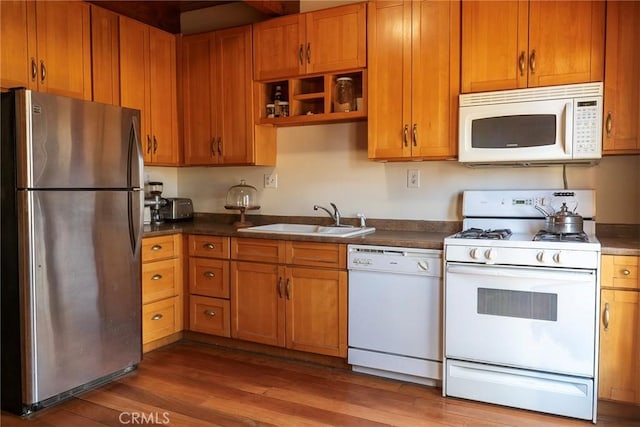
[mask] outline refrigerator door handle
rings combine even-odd
[[[129,188],[135,189],[139,189],[143,188],[143,180],[142,176],[143,166],[143,155],[141,150],[138,130],[139,126],[139,116],[134,115],[131,122],[131,126],[129,134],[129,140],[127,168],[127,184]]]
[[[141,243],[141,232],[143,225],[142,211],[144,208],[144,192],[140,189],[135,189],[129,192],[128,207],[128,214],[129,232],[131,244],[132,254],[134,256],[140,251]]]

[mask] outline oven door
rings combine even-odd
[[[533,267],[474,265],[447,262],[445,278],[445,358],[472,361],[587,377],[594,377],[597,278],[595,270],[557,269]]]

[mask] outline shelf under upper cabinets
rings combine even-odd
[[[289,126],[363,120],[367,118],[367,72],[365,68],[340,72],[307,76],[282,80],[255,83],[256,95],[254,99],[256,103],[254,110],[257,115],[257,123],[262,125]],[[334,112],[333,105],[333,98],[336,79],[341,77],[349,77],[353,78],[354,93],[359,109],[347,112]],[[289,117],[266,118],[266,105],[272,102],[274,90],[279,84],[283,89],[283,99],[289,102]]]

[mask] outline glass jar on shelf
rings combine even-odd
[[[346,112],[355,111],[355,100],[353,83],[353,79],[350,77],[338,77],[336,81],[333,100],[334,112]]]

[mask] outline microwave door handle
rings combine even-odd
[[[572,157],[572,153],[573,139],[572,137],[573,133],[573,103],[568,101],[565,105],[565,134],[564,139],[565,149],[565,153],[571,157]]]

